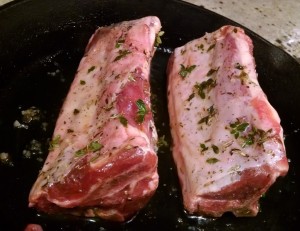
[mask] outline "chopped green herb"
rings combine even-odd
[[[159,31],[156,35],[155,41],[155,45],[156,47],[160,45],[161,43],[162,45],[162,42],[161,38],[164,34],[164,31]]]
[[[211,146],[215,154],[218,154],[219,153],[219,149],[218,146],[217,146],[213,144],[212,146]]]
[[[243,149],[246,146],[253,145],[251,144],[257,143],[257,145],[261,145],[267,140],[270,138],[268,134],[272,132],[272,129],[270,129],[267,131],[261,130],[263,129],[258,129],[254,127],[252,127],[251,131],[247,134],[246,135],[241,137],[242,140],[244,141],[242,145]]]
[[[205,161],[210,164],[214,164],[220,161],[218,160],[220,159],[214,158],[209,158]]]
[[[208,149],[208,147],[203,143],[200,144],[201,152],[207,151]]]
[[[125,41],[125,39],[120,39],[116,41],[116,45],[115,46],[116,48],[120,48],[120,47]]]
[[[89,151],[95,152],[99,150],[104,146],[101,144],[97,141],[92,141],[88,146],[88,151]]]
[[[97,141],[92,141],[90,144],[83,148],[76,151],[75,154],[76,157],[79,157],[84,155],[88,152],[95,152],[101,150],[103,147],[104,146]]]
[[[257,128],[252,125],[250,126],[250,124],[246,122],[242,122],[237,119],[236,123],[231,123],[230,126],[231,130],[230,133],[233,134],[236,139],[240,139],[243,143],[241,144],[242,148],[252,145],[256,143],[257,145],[261,145],[267,140],[271,137],[268,135],[272,132],[272,128],[266,131]],[[245,134],[240,134],[242,133],[247,133]],[[245,131],[248,130],[247,132]]]
[[[196,45],[197,49],[201,50],[199,49],[203,50],[204,46],[203,44],[197,45],[199,44]]]
[[[211,44],[207,50],[207,52],[208,52],[214,48],[216,44],[212,44],[212,46]]]
[[[120,123],[125,127],[127,127],[128,123],[128,121],[124,116],[120,115],[119,118]]]
[[[214,109],[214,105],[211,106],[207,109],[208,113],[208,115],[200,119],[198,123],[199,124],[206,123],[204,124],[209,125],[212,119],[216,114],[217,112],[215,108]]]
[[[140,99],[136,101],[136,104],[138,109],[137,113],[137,117],[136,121],[139,123],[142,123],[144,120],[145,116],[148,112],[147,107],[146,109],[146,105],[143,101],[143,100]]]
[[[61,136],[59,135],[55,136],[50,142],[49,147],[49,151],[53,151],[54,149],[58,147],[61,141]]]
[[[207,146],[203,143],[200,144],[201,152],[202,152],[206,151],[210,148]],[[219,149],[216,145],[212,144],[211,147],[214,153],[217,154],[219,153]]]
[[[125,57],[132,52],[128,50],[119,50],[118,53],[119,55],[112,61],[114,62],[119,60]]]
[[[249,125],[250,124],[246,122],[242,122],[237,119],[237,121],[233,123],[230,124],[231,132],[230,130],[231,135],[232,133],[236,139],[240,136],[240,133],[244,132]]]
[[[181,63],[181,68],[179,72],[179,75],[183,78],[187,77],[187,75],[191,73],[196,67],[196,65],[186,66],[186,67],[182,64]]]
[[[81,150],[77,150],[75,153],[75,156],[78,157],[82,156],[86,154],[86,149],[79,149]]]
[[[96,67],[95,66],[91,66],[88,70],[87,73],[89,73],[93,71]]]
[[[86,83],[84,80],[80,80],[80,84],[83,85],[87,84]]]
[[[242,147],[243,148],[247,146],[251,146],[250,145],[254,144],[255,140],[255,137],[253,133],[248,134],[247,136],[243,136],[240,138],[244,140],[244,144],[243,142]]]
[[[209,91],[217,85],[216,82],[216,80],[214,80],[211,78],[206,81],[203,81],[203,82],[199,84],[195,84],[195,86],[194,86],[198,91],[198,95],[203,99],[205,99],[206,96],[205,91],[205,89],[208,94],[209,92]]]

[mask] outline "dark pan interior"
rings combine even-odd
[[[256,218],[236,218],[229,213],[218,219],[188,216],[183,209],[177,176],[169,147],[162,147],[158,152],[160,183],[157,192],[148,205],[129,223],[117,225],[108,223],[100,220],[57,215],[53,216],[38,213],[34,210],[27,207],[29,191],[47,155],[48,141],[52,134],[57,116],[63,101],[89,38],[97,27],[125,20],[134,19],[149,15],[156,15],[161,19],[164,32],[163,43],[156,53],[152,64],[151,81],[155,111],[155,120],[160,136],[164,135],[169,144],[171,143],[168,124],[168,115],[166,111],[166,64],[171,52],[174,48],[214,30],[226,24],[238,24],[209,11],[180,1],[154,0],[103,0],[77,1],[29,0],[25,1],[17,1],[0,8],[0,153],[8,153],[10,158],[9,163],[0,163],[0,230],[23,230],[26,224],[33,223],[41,224],[44,230],[197,230],[296,230],[300,218],[299,187],[300,168],[296,166],[300,159],[297,153],[297,144],[300,140],[300,65],[292,58],[284,52],[265,41],[252,32],[246,29],[247,34],[252,38],[255,46],[254,53],[256,59],[260,82],[271,103],[277,110],[282,120],[288,157],[290,161],[290,169],[287,176],[278,180],[261,200],[261,210]],[[21,112],[33,106],[39,109],[39,119],[25,123]],[[16,120],[29,128],[17,128],[12,125]],[[31,152],[30,159],[26,154],[26,149]],[[33,145],[32,140],[38,145]]]

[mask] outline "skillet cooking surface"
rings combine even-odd
[[[277,110],[282,120],[288,157],[290,161],[290,169],[287,176],[278,180],[261,200],[261,210],[256,218],[236,218],[230,214],[225,214],[222,218],[214,219],[188,216],[184,213],[177,176],[169,147],[162,147],[158,152],[160,183],[157,192],[148,205],[131,222],[117,226],[96,219],[80,218],[69,216],[52,216],[41,214],[27,207],[29,191],[47,155],[48,141],[52,134],[56,119],[89,38],[97,27],[125,20],[134,19],[153,14],[160,18],[165,32],[163,43],[156,53],[152,64],[151,83],[156,114],[156,122],[160,136],[164,135],[169,144],[171,143],[168,124],[165,69],[170,53],[174,47],[182,45],[190,40],[203,36],[205,32],[211,32],[226,24],[238,25],[223,17],[202,8],[178,1],[156,0],[105,0],[75,1],[30,0],[26,1],[17,1],[0,8],[0,153],[9,153],[10,163],[0,163],[0,230],[23,230],[27,223],[41,224],[44,230],[104,230],[108,229],[137,230],[278,230],[295,230],[300,216],[299,189],[295,186],[300,177],[300,168],[296,169],[299,157],[296,152],[300,136],[300,114],[299,110],[300,92],[300,65],[291,57],[250,31],[245,31],[254,41],[254,51],[260,83],[271,103]],[[38,117],[29,122],[22,117],[22,112],[33,106],[39,109]],[[16,120],[28,128],[13,127]]]

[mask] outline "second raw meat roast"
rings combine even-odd
[[[177,168],[179,179],[181,184],[184,206],[189,213],[206,215],[218,217],[227,212],[231,212],[238,216],[255,216],[258,211],[258,200],[275,181],[277,177],[285,175],[288,170],[288,162],[286,156],[282,130],[279,117],[277,113],[268,101],[258,82],[253,55],[253,43],[241,28],[230,26],[225,26],[214,32],[207,34],[203,37],[192,41],[181,47],[175,49],[168,66],[168,103],[171,131],[174,145],[173,150],[173,155]]]

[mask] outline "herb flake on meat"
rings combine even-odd
[[[241,121],[237,119],[237,121],[233,123],[230,124],[230,133],[235,137],[233,138],[238,139],[243,143],[241,144],[242,148],[255,144],[259,145],[261,145],[267,140],[271,137],[270,136],[272,129],[265,131],[254,126],[246,122],[241,122]]]
[[[88,146],[88,150],[94,152],[95,152],[99,150],[104,146],[97,141],[92,141]]]
[[[240,135],[240,133],[245,132],[246,129],[249,125],[250,124],[246,122],[242,122],[238,120],[235,122],[230,124],[231,131],[229,132],[237,139]]]
[[[212,46],[211,44],[207,50],[207,52],[208,52],[214,48],[216,44],[212,44]]]
[[[139,99],[136,101],[136,105],[138,109],[137,113],[137,117],[136,121],[139,123],[142,123],[144,120],[145,116],[148,112],[147,107],[146,109],[146,105],[143,100]]]
[[[212,119],[217,113],[217,111],[214,107],[214,105],[211,106],[207,109],[208,115],[200,119],[198,123],[199,124],[206,123],[204,124],[209,125]]]
[[[125,57],[132,52],[128,50],[119,50],[118,52],[118,56],[112,61],[114,62],[120,60]]]
[[[194,87],[195,87],[197,91],[199,96],[203,99],[205,99],[207,93],[209,93],[211,89],[213,89],[217,84],[216,85],[216,80],[215,80],[211,78],[207,79],[209,80],[204,81],[199,84],[200,83],[195,84]]]
[[[94,71],[96,67],[95,66],[91,66],[88,70],[87,73],[89,73],[93,71],[93,69]]]
[[[116,48],[120,48],[121,46],[125,41],[125,39],[120,39],[116,41],[116,45],[115,46]]]
[[[212,146],[211,146],[215,154],[219,154],[219,150],[218,146],[217,146],[213,144]]]
[[[127,127],[128,123],[128,120],[122,115],[120,115],[119,118],[120,123],[125,127]]]
[[[101,150],[103,147],[104,146],[97,141],[93,141],[85,147],[76,151],[75,154],[76,157],[79,157],[84,155],[89,152],[95,152]]]
[[[196,68],[196,65],[186,66],[186,67],[182,64],[180,64],[181,68],[180,69],[179,74],[182,78],[186,78],[188,75],[189,74]]]
[[[208,149],[208,147],[203,143],[200,144],[201,152],[207,151]]]
[[[207,160],[206,158],[206,163],[210,164],[214,164],[220,161],[219,159],[215,158],[208,158]]]

